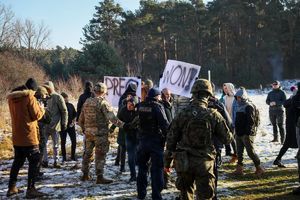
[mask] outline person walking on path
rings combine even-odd
[[[247,93],[245,88],[241,88],[236,92],[235,96],[238,104],[236,114],[235,123],[236,137],[237,147],[238,161],[236,169],[235,174],[240,175],[244,175],[243,167],[244,153],[244,149],[246,149],[248,155],[254,163],[256,168],[255,175],[260,176],[264,173],[264,169],[261,167],[261,163],[259,158],[255,151],[254,146],[254,141],[256,133],[255,120],[255,108],[253,104],[248,100]]]

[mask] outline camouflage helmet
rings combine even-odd
[[[193,87],[192,86],[191,93],[193,94],[203,91],[207,92],[208,94],[212,96],[213,94],[212,86],[210,82],[208,80],[204,79],[199,79],[195,81]]]
[[[100,82],[99,82],[95,84],[94,89],[95,92],[106,93],[107,91],[107,87],[104,83]]]

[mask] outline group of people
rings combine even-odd
[[[58,94],[50,80],[39,87],[34,79],[30,78],[25,84],[14,89],[8,96],[8,101],[12,122],[13,142],[15,155],[10,174],[7,197],[21,192],[16,186],[18,173],[27,158],[29,162],[28,182],[26,198],[34,198],[47,195],[35,189],[35,181],[42,177],[41,167],[48,167],[47,144],[50,135],[53,143],[53,167],[60,167],[58,160],[58,148],[59,134],[61,139],[62,162],[68,161],[65,148],[67,133],[71,140],[71,160],[77,160],[76,151],[76,134],[75,127],[76,121],[83,131],[84,137],[84,150],[82,158],[82,172],[81,181],[87,181],[91,180],[90,166],[95,153],[95,162],[96,184],[109,184],[114,181],[104,176],[104,168],[107,154],[109,150],[109,134],[115,131],[115,127],[119,128],[117,141],[119,145],[115,165],[120,165],[120,171],[125,172],[126,151],[128,156],[128,164],[130,172],[130,182],[136,182],[137,188],[137,199],[145,199],[147,192],[148,178],[149,171],[151,176],[152,199],[158,200],[162,199],[161,191],[168,186],[171,168],[174,167],[177,175],[176,186],[180,193],[179,199],[193,200],[195,194],[198,199],[217,199],[217,189],[218,169],[222,161],[221,154],[224,143],[226,155],[231,156],[231,163],[237,163],[235,173],[243,176],[243,160],[244,148],[256,167],[255,175],[261,176],[264,172],[259,158],[254,149],[254,140],[259,122],[259,112],[255,105],[249,99],[245,88],[241,87],[236,92],[232,83],[224,83],[223,88],[223,95],[220,100],[214,96],[214,85],[206,79],[197,79],[191,90],[192,98],[180,97],[174,98],[169,89],[165,88],[161,91],[153,87],[153,83],[150,79],[145,81],[142,88],[142,99],[137,96],[137,87],[134,83],[130,83],[119,100],[117,115],[105,97],[107,93],[107,86],[101,82],[96,83],[86,82],[84,92],[79,98],[76,111],[75,107],[69,102],[67,93]],[[273,90],[268,95],[266,102],[270,107],[270,119],[273,126],[274,138],[273,142],[278,142],[278,125],[283,147],[273,164],[282,167],[281,158],[289,147],[295,148],[297,144],[289,145],[288,142],[297,141],[299,147],[300,139],[299,131],[300,123],[300,92],[295,92],[291,98],[287,99],[285,94],[280,88],[280,83],[276,81],[272,84]],[[286,138],[283,126],[283,107],[285,105],[287,118],[291,123],[286,123]],[[297,155],[299,167],[299,182],[300,180],[300,150]],[[294,192],[300,194],[300,187]],[[297,135],[297,140],[291,138]],[[139,170],[136,173],[136,164]]]

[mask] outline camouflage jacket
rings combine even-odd
[[[213,140],[213,136],[223,143],[228,145],[232,140],[233,136],[226,124],[225,120],[217,110],[213,109],[207,108],[207,101],[195,99],[191,103],[191,104],[184,109],[178,114],[172,122],[170,130],[167,136],[167,151],[171,153],[182,150],[187,151],[188,155],[192,155],[198,157],[204,157],[214,159],[216,152],[214,146]],[[190,123],[194,120],[194,124]]]
[[[94,135],[107,135],[109,131],[109,128],[110,122],[119,127],[123,127],[123,122],[120,121],[116,116],[113,111],[112,107],[107,101],[104,97],[90,97],[92,98],[88,98],[84,104],[80,114],[78,122],[81,127],[85,133],[88,133]]]

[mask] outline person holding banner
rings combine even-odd
[[[82,129],[85,135],[86,139],[86,144],[83,157],[82,164],[82,169],[83,175],[81,179],[82,181],[86,181],[90,179],[89,173],[90,165],[92,158],[94,147],[95,149],[95,161],[96,173],[97,177],[96,184],[108,184],[113,182],[113,180],[104,177],[104,167],[107,153],[109,149],[109,139],[108,141],[109,126],[110,122],[114,124],[119,127],[123,127],[123,123],[116,117],[110,104],[106,101],[105,96],[107,92],[107,87],[104,83],[100,82],[94,86],[95,97],[87,99],[83,106],[78,122]]]

